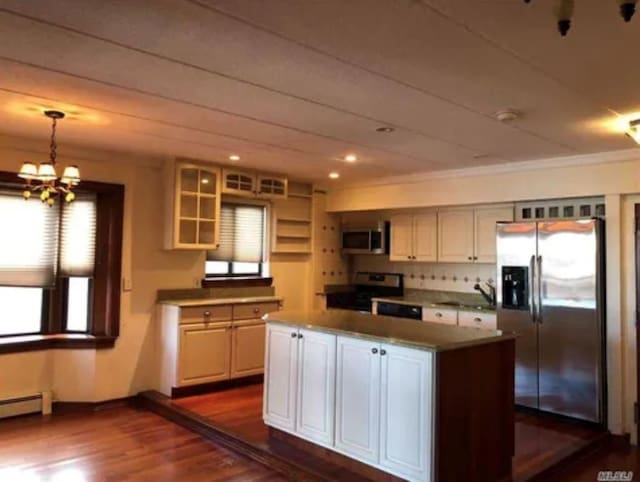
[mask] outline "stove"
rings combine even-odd
[[[343,292],[327,294],[327,307],[345,309],[366,312],[371,312],[372,308],[372,298],[378,297],[403,296],[404,292],[403,279],[403,274],[393,273],[357,272],[354,279],[354,290],[350,292]]]

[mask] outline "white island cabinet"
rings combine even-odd
[[[335,355],[336,336],[280,325],[268,325],[267,332],[265,379],[264,418],[266,423],[289,432],[294,432],[307,439],[321,445],[329,446],[333,445],[334,423]]]
[[[514,337],[495,330],[475,330],[448,325],[329,309],[323,312],[276,312],[265,317],[267,324],[263,418],[273,438],[313,452],[327,448],[335,452],[332,457],[347,469],[380,481],[391,475],[417,482],[496,482],[510,475],[514,444]]]
[[[429,481],[431,470],[430,454],[433,427],[431,413],[432,401],[433,357],[430,352],[274,324],[267,326],[267,350],[265,372],[264,420],[267,424],[380,468],[390,473],[413,480]]]

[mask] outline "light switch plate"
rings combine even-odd
[[[132,279],[129,277],[125,277],[122,281],[123,291],[131,291],[132,289]]]

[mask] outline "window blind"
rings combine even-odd
[[[60,255],[60,274],[64,276],[85,277],[90,277],[94,274],[95,256],[96,222],[96,202],[95,195],[89,195],[83,194],[76,197],[75,201],[69,204],[65,204],[62,209]]]
[[[7,190],[0,190],[0,223],[2,223],[2,231],[0,235],[0,286],[51,287],[55,284],[56,270],[57,266],[59,205],[50,207],[36,199],[27,201],[22,198],[21,193]]]
[[[223,204],[221,208],[220,227],[220,245],[218,249],[207,252],[207,261],[227,261],[259,263],[263,261],[264,241],[265,208],[261,206],[233,204]]]

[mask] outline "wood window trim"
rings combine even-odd
[[[84,180],[75,191],[80,192],[89,192],[96,195],[96,239],[95,270],[93,280],[93,300],[89,318],[88,333],[62,333],[63,329],[61,313],[64,309],[63,295],[52,296],[49,306],[48,322],[44,323],[41,334],[19,335],[0,338],[0,354],[49,349],[101,349],[113,347],[120,331],[120,312],[124,202],[125,189],[123,185]],[[20,187],[15,173],[0,171],[0,182]],[[65,293],[64,283],[59,279],[56,286],[56,293]],[[39,202],[35,199],[30,202]]]

